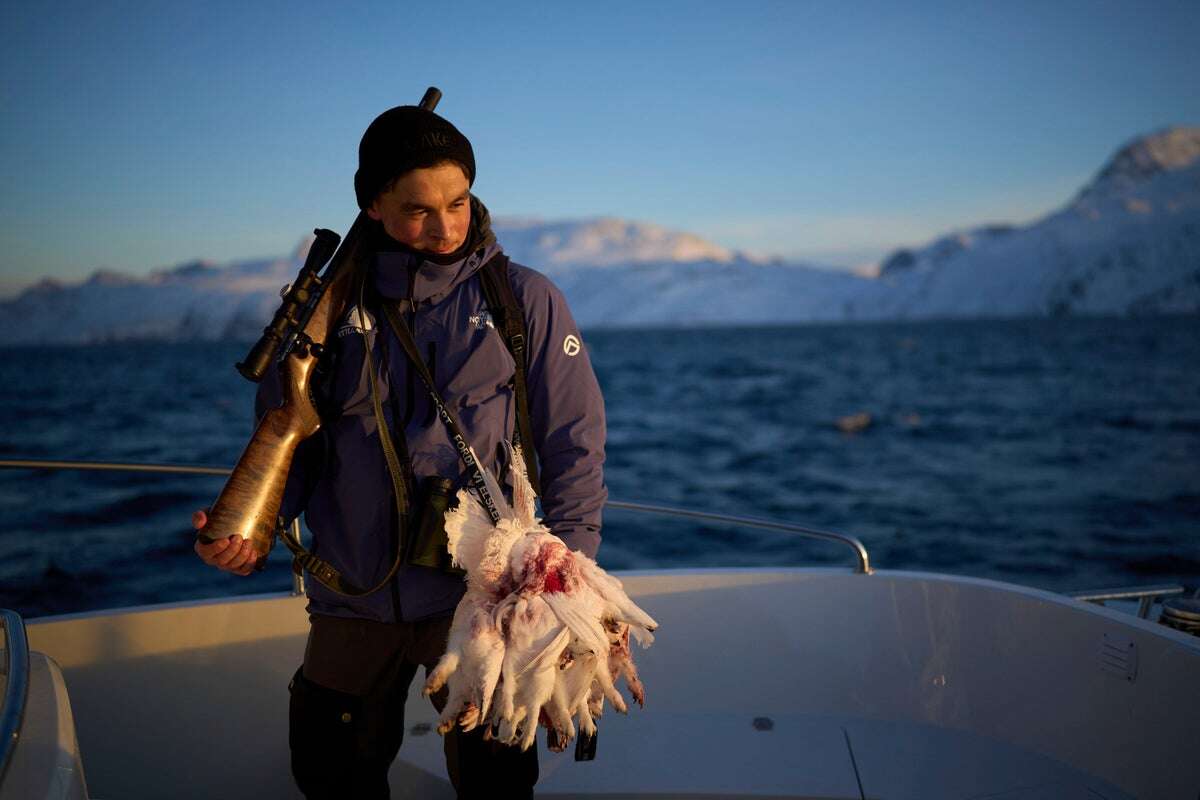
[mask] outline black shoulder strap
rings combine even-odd
[[[520,445],[530,483],[536,494],[541,495],[536,448],[534,444],[526,378],[527,364],[527,335],[524,314],[512,288],[509,268],[510,259],[502,253],[490,259],[479,271],[483,292],[494,322],[515,362],[514,388],[517,405],[517,441]]]

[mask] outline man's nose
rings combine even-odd
[[[433,213],[430,219],[430,227],[429,231],[430,235],[436,238],[447,238],[449,234],[451,224],[450,215],[446,213]]]

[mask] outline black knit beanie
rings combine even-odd
[[[359,145],[359,167],[355,175],[355,189],[360,209],[366,210],[390,181],[411,170],[431,166],[446,160],[458,162],[466,168],[469,185],[474,183],[475,163],[471,143],[450,123],[435,113],[415,106],[398,106],[382,113],[367,128]]]

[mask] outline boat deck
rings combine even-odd
[[[815,798],[845,800],[868,798],[972,798],[1038,800],[1132,800],[1132,796],[1098,779],[1043,756],[984,737],[904,722],[884,722],[862,718],[801,714],[773,716],[771,730],[756,729],[751,718],[737,714],[682,713],[650,715],[646,719],[606,717],[595,762],[575,763],[570,754],[542,754],[538,798],[631,797]],[[415,769],[421,772],[421,793],[406,796],[453,799],[453,791],[426,770],[440,768],[440,742],[434,732],[431,742],[406,741],[408,765],[393,772],[392,784],[398,788]]]
[[[647,707],[603,716],[595,762],[574,762],[571,753],[542,753],[538,797],[636,797],[943,798],[1194,798],[1200,767],[1186,757],[1189,743],[1200,740],[1200,697],[1165,689],[1191,686],[1200,667],[1200,640],[1112,611],[1042,592],[992,582],[908,573],[851,574],[845,570],[794,570],[639,572],[621,576],[633,597],[662,624],[654,647],[634,653],[647,688]],[[186,797],[299,797],[290,780],[287,747],[287,681],[302,657],[307,622],[302,598],[277,596],[30,621],[30,645],[60,662],[70,694],[89,791],[97,798]],[[404,746],[392,772],[393,797],[450,797],[433,710],[414,684]],[[1131,670],[1114,670],[1102,655],[1112,642],[1127,643],[1139,657]]]

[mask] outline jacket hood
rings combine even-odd
[[[467,240],[458,258],[448,263],[440,263],[431,257],[408,248],[382,234],[378,252],[372,266],[372,280],[374,288],[382,297],[392,300],[409,299],[414,305],[437,304],[457,286],[469,278],[502,249],[496,240],[490,225],[490,216],[486,208],[475,196],[470,195],[471,225]]]

